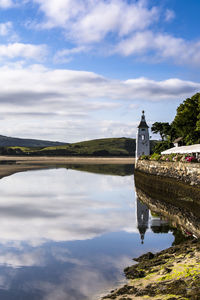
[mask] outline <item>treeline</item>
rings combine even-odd
[[[199,144],[200,142],[200,93],[198,93],[191,97],[192,98],[187,98],[183,103],[178,106],[176,115],[172,123],[170,124],[166,122],[156,122],[153,124],[151,129],[153,133],[159,133],[161,137],[161,142],[157,143],[154,149],[154,152],[159,153],[169,148],[173,147],[173,141],[177,139],[177,138],[181,138],[182,145],[186,145]]]

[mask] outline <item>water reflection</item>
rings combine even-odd
[[[66,168],[88,172],[99,174],[109,175],[122,176],[133,175],[135,167],[135,165],[133,164],[127,164],[125,165],[121,164],[116,165],[110,164],[98,164],[94,165],[90,164],[91,165],[79,164],[73,164],[75,165],[69,164],[71,165],[65,165]]]
[[[135,205],[135,198],[133,176],[116,176],[87,173],[63,168],[57,169],[20,173],[4,178],[0,182],[0,299],[17,299],[72,300],[97,299],[100,294],[109,290],[125,280],[123,274],[123,268],[132,263],[132,257],[138,256],[147,251],[157,251],[172,245],[174,238],[171,231],[167,234],[153,234],[151,227],[156,225],[155,221],[157,217],[153,217],[141,202]],[[145,243],[141,245],[139,230]]]
[[[181,229],[183,235],[193,237],[200,238],[200,211],[199,196],[198,191],[195,187],[194,190],[190,187],[186,185],[177,184],[168,180],[165,180],[161,178],[136,172],[135,177],[135,183],[137,194],[138,200],[143,204],[143,210],[145,210],[145,206],[151,209],[153,217],[155,215],[159,216],[158,220],[154,220],[151,226],[153,232],[167,232],[170,230],[169,223],[172,227]],[[159,230],[155,223],[159,223],[160,227]],[[170,189],[172,182],[174,187]]]
[[[144,239],[145,233],[148,228],[149,224],[149,208],[137,198],[136,197],[137,201],[137,217],[138,229],[141,237],[141,241],[142,245],[144,243]]]
[[[172,227],[170,227],[168,219],[164,219],[162,215],[157,215],[154,213],[152,213],[147,205],[139,199],[136,191],[136,197],[137,217],[137,227],[140,234],[141,240],[141,244],[145,243],[144,242],[145,235],[146,231],[150,228],[154,233],[168,233],[171,229],[172,231]]]

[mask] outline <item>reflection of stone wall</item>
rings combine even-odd
[[[134,175],[135,185],[149,195],[154,198],[159,198],[160,200],[174,203],[177,202],[183,207],[190,209],[192,203],[193,207],[196,202],[199,206],[200,200],[200,188],[198,184],[193,186],[186,184],[182,181],[178,181],[173,178],[166,177],[154,175],[135,170]],[[199,219],[200,217],[200,210],[199,212]]]
[[[193,163],[171,162],[149,161],[145,160],[140,160],[137,162],[136,169],[138,170],[147,173],[162,176],[174,178],[188,183],[192,185],[195,185],[200,184],[200,164],[198,163]]]
[[[144,190],[139,190],[141,189],[137,188],[137,193],[138,199],[144,203],[149,207],[151,211],[158,213],[167,218],[173,226],[177,227],[178,226],[179,227],[185,232],[189,234],[190,233],[194,235],[199,238],[200,238],[200,220],[198,216],[196,215],[195,210],[196,212],[196,207],[193,209],[189,210],[185,207],[181,207],[181,204],[177,205],[178,201],[173,204],[169,202],[161,201],[160,200],[159,195],[155,198],[150,197],[149,195],[144,192]]]

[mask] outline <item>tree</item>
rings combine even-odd
[[[176,137],[183,137],[183,143],[187,145],[198,143],[200,143],[200,93],[198,93],[191,97],[192,98],[187,98],[183,103],[178,106],[176,116],[171,124],[162,122],[156,122],[153,124],[151,129],[153,133],[159,133],[161,137],[162,141],[158,142],[153,150],[156,153],[160,153],[165,150],[174,146],[172,143]]]
[[[177,113],[171,125],[175,129],[176,135],[177,136],[183,137],[184,142],[188,145],[191,144],[200,143],[200,93],[196,94],[190,98],[187,98],[182,104],[181,103],[177,109]]]
[[[162,141],[166,140],[168,136],[171,137],[171,127],[169,123],[163,122],[156,122],[152,124],[151,131],[154,133],[159,133],[161,137]]]
[[[160,154],[161,152],[166,150],[174,146],[173,145],[173,144],[168,141],[159,141],[161,142],[157,142],[154,147],[153,150],[154,153],[156,153]]]

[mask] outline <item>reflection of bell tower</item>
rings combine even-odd
[[[150,153],[150,146],[149,135],[149,131],[148,129],[149,127],[146,122],[145,118],[144,111],[142,111],[142,115],[140,123],[138,127],[138,130],[136,138],[136,155],[135,153],[136,160],[142,155],[149,155]]]
[[[144,204],[137,198],[137,217],[138,229],[140,233],[141,238],[141,242],[142,244],[144,243],[144,239],[145,233],[148,228],[149,218],[149,208]]]

